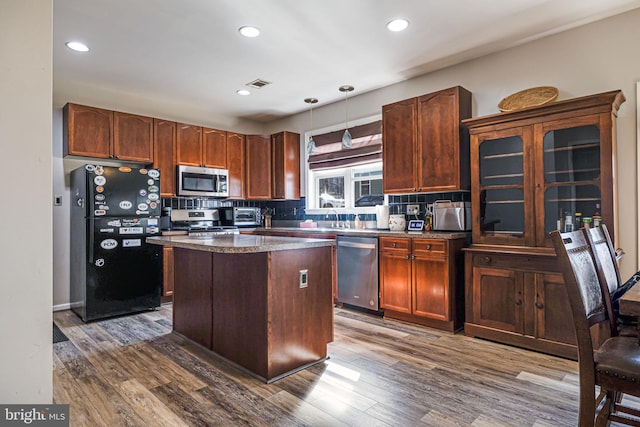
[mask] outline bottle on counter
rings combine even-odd
[[[582,223],[582,213],[580,212],[576,212],[575,215],[574,231],[575,230],[582,228],[583,224]]]
[[[585,217],[587,216],[583,217],[583,226],[586,230],[587,229],[591,228],[592,222],[592,218],[590,217]]]
[[[359,215],[356,215],[355,218],[354,222],[355,224],[355,229],[360,229],[361,227],[361,221]]]
[[[570,232],[574,230],[574,226],[573,217],[571,213],[568,213],[565,215],[564,232]]]
[[[564,225],[565,223],[564,212],[562,208],[559,209],[559,214],[557,222],[557,230],[561,232],[565,231],[565,227]]]
[[[598,203],[597,202],[596,206],[592,219],[593,219],[592,224],[595,227],[599,227],[602,223],[602,219],[600,211],[600,204]]]

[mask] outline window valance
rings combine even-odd
[[[382,159],[382,120],[349,128],[352,138],[352,147],[348,149],[342,149],[342,137],[344,130],[335,131],[319,135],[313,137],[316,144],[316,152],[309,156],[309,166],[310,170],[350,166],[378,161]]]

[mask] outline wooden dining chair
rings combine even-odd
[[[604,288],[605,296],[605,303],[611,311],[611,315],[616,321],[618,333],[625,335],[636,335],[637,331],[638,319],[634,316],[623,316],[618,313],[618,299],[632,286],[640,279],[638,274],[634,275],[623,284],[617,262],[615,250],[609,233],[605,224],[600,226],[586,229],[582,229],[586,235],[593,254],[596,268],[601,284]]]
[[[640,346],[636,337],[615,336],[615,332],[599,343],[595,343],[591,332],[604,324],[604,330],[614,330],[615,323],[606,307],[605,295],[602,291],[590,245],[584,232],[579,230],[565,233],[553,230],[550,235],[555,248],[559,265],[563,275],[572,312],[577,340],[580,384],[579,427],[599,425],[608,425],[612,420],[627,425],[640,426],[640,410],[621,404],[622,396],[626,394],[640,397]],[[596,386],[600,386],[600,393],[596,399]],[[600,407],[597,419],[595,414]]]

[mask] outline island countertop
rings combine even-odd
[[[147,242],[152,244],[163,245],[195,250],[219,253],[253,253],[278,251],[330,246],[335,246],[335,240],[307,238],[288,237],[261,235],[236,234],[236,235],[202,236],[189,236],[181,235],[148,237]]]

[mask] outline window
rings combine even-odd
[[[382,190],[382,142],[381,138],[382,124],[380,117],[362,120],[354,126],[349,128],[353,142],[351,148],[343,150],[341,140],[345,129],[340,127],[328,129],[324,132],[314,133],[316,151],[308,157],[307,182],[307,213],[316,214],[326,213],[330,209],[336,209],[343,213],[375,213],[375,205],[384,204],[385,200]],[[308,133],[305,139],[310,138]]]
[[[309,180],[307,202],[307,209],[326,209],[347,208],[351,211],[370,211],[376,205],[384,204],[385,200],[382,190],[382,162],[373,163],[349,167],[309,171]]]

